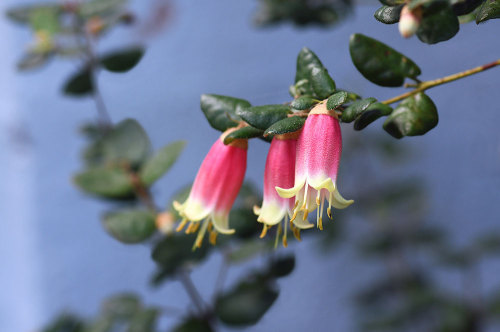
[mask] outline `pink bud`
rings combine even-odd
[[[276,188],[280,196],[286,198],[295,197],[295,206],[292,221],[297,228],[302,229],[313,227],[307,220],[308,214],[317,209],[317,227],[322,229],[323,200],[327,199],[329,204],[328,214],[331,218],[331,206],[342,209],[352,204],[353,200],[345,200],[338,191],[336,185],[337,174],[342,150],[342,140],[339,122],[335,113],[326,109],[326,103],[320,103],[311,110],[297,142],[297,150],[294,187],[280,187]]]
[[[194,182],[188,198],[182,205],[174,201],[174,208],[179,212],[183,219],[176,231],[180,231],[190,220],[186,233],[196,232],[202,221],[194,247],[200,247],[205,233],[207,229],[211,232],[210,237],[211,242],[215,244],[216,232],[230,234],[234,233],[234,229],[229,229],[229,213],[243,182],[246,169],[247,157],[247,140],[237,139],[227,146],[223,142],[223,138],[232,130],[230,129],[215,142],[202,163]]]
[[[421,9],[417,7],[414,11],[410,11],[407,4],[402,9],[400,16],[399,25],[398,25],[400,33],[404,38],[408,38],[414,35],[417,31],[420,24],[421,18]]]

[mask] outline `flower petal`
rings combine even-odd
[[[232,234],[236,231],[234,229],[230,229],[229,226],[229,219],[227,214],[226,213],[222,213],[218,214],[216,213],[212,215],[212,217],[213,225],[216,231],[220,233],[230,235],[228,234]]]
[[[286,189],[278,187],[275,187],[276,190],[281,197],[286,198],[291,198],[293,197],[301,190],[305,183],[305,178],[304,180],[298,181],[293,188]]]
[[[332,206],[338,209],[343,209],[354,203],[354,200],[347,200],[343,198],[340,194],[336,188],[335,191],[333,193],[333,198],[331,202],[330,202]]]

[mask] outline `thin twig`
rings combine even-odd
[[[204,302],[200,294],[196,288],[189,275],[186,271],[182,271],[178,273],[178,278],[180,282],[181,282],[185,289],[192,302],[195,306],[199,312],[202,316],[205,312],[205,307]]]

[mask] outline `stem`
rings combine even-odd
[[[137,173],[128,171],[130,172],[130,174],[132,183],[136,194],[146,207],[152,212],[156,215],[157,214],[159,210],[156,205],[150,191],[149,190],[142,182]]]
[[[179,281],[181,282],[185,289],[192,302],[196,307],[200,314],[204,314],[205,310],[203,300],[200,294],[196,288],[189,275],[186,271],[181,271],[178,276],[179,276]]]
[[[223,261],[222,261],[215,285],[214,290],[213,298],[216,299],[217,295],[223,288],[224,282],[225,282],[228,270],[228,266],[227,262],[226,253],[223,253],[222,257]]]
[[[406,93],[400,95],[382,102],[383,103],[388,105],[399,101],[423,91],[444,84],[466,77],[485,71],[496,66],[500,65],[500,59],[496,60],[496,61],[464,71],[441,78],[433,80],[422,82],[417,84],[415,89]]]

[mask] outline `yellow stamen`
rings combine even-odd
[[[260,238],[264,238],[266,236],[268,228],[268,226],[264,224],[263,227],[262,231],[260,235]]]
[[[280,236],[282,231],[282,227],[281,223],[277,225],[279,226],[278,227],[276,233],[274,248],[276,249],[278,245],[279,239]],[[285,223],[287,222],[285,219]]]
[[[318,220],[318,224],[317,225],[320,230],[324,230],[323,229],[322,217],[320,216]]]
[[[327,214],[330,219],[332,219],[331,207],[328,207],[327,210]]]
[[[285,221],[284,231],[282,240],[283,246],[284,247],[286,248],[288,244],[287,241],[287,222]]]
[[[309,213],[307,209],[305,210],[304,211],[303,219],[306,220],[307,220],[308,214]]]
[[[292,227],[293,234],[295,238],[299,241],[301,241],[300,230],[300,229],[296,227]]]
[[[215,231],[210,231],[209,240],[210,244],[215,245],[216,245],[216,241],[218,233]],[[212,224],[208,225],[211,226],[211,225]]]
[[[291,219],[290,218],[290,222],[293,222],[296,218],[298,214],[299,210],[297,209],[295,209]]]
[[[198,222],[191,222],[185,232],[188,234],[194,233],[199,229],[200,223]]]
[[[196,248],[200,248],[202,244],[204,236],[206,232],[209,222],[208,218],[204,220],[198,233],[196,239],[192,248],[193,252]]]
[[[182,231],[182,230],[185,226],[188,221],[187,218],[184,218],[179,224],[177,228],[176,227],[176,232],[178,232]]]

